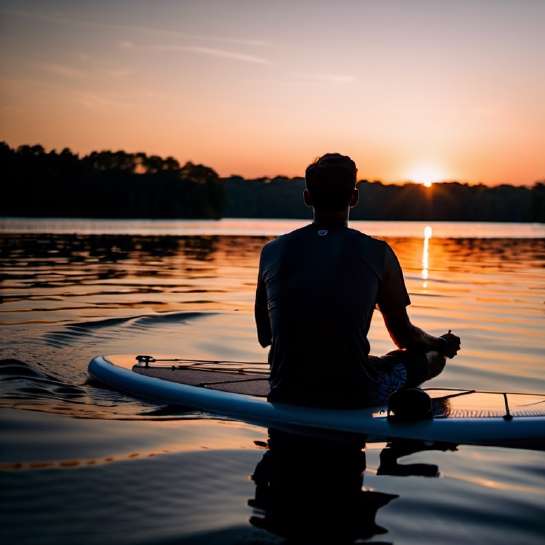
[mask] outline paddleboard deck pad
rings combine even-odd
[[[135,396],[166,404],[183,406],[220,416],[233,418],[254,424],[285,429],[308,428],[318,430],[362,434],[374,439],[389,439],[400,438],[461,444],[506,445],[545,443],[545,394],[508,393],[434,388],[425,390],[432,397],[433,419],[404,422],[395,421],[388,417],[386,406],[357,409],[324,409],[267,402],[268,384],[268,366],[264,364],[252,364],[240,362],[218,362],[187,360],[170,355],[140,357],[135,355],[96,356],[89,364],[89,372],[94,378],[108,386]]]

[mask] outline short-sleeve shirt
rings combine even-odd
[[[295,403],[324,405],[324,401],[329,401],[331,405],[353,404],[377,380],[376,371],[368,361],[370,347],[367,337],[373,312],[376,306],[383,311],[408,306],[410,302],[400,265],[393,251],[387,243],[344,226],[331,229],[323,229],[314,223],[275,239],[265,245],[261,254],[256,296],[255,313],[259,340],[262,346],[271,346],[269,354],[270,372],[270,400]]]

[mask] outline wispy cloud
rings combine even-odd
[[[84,54],[75,55],[76,60],[84,67],[77,67],[65,64],[57,63],[44,63],[37,65],[39,69],[51,74],[55,76],[59,76],[63,78],[76,80],[101,78],[120,80],[125,79],[133,74],[133,71],[127,68],[96,61],[89,56]]]
[[[176,45],[155,45],[153,46],[143,46],[143,47],[154,51],[167,52],[189,52],[237,61],[258,64],[270,64],[270,61],[262,57],[247,54],[235,51],[206,47],[191,45],[186,46]],[[133,43],[132,47],[135,47]]]
[[[36,19],[47,22],[64,25],[94,28],[105,28],[158,35],[174,38],[181,38],[196,41],[213,42],[245,46],[254,47],[263,47],[271,45],[268,42],[256,39],[220,36],[189,33],[189,32],[137,25],[126,25],[115,23],[108,23],[69,18],[61,15],[48,15],[20,10],[10,10],[0,9],[1,14]]]

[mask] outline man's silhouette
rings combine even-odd
[[[261,254],[255,309],[259,342],[263,347],[270,346],[270,400],[320,406],[349,407],[384,403],[391,393],[403,387],[415,386],[439,374],[445,366],[445,356],[453,357],[459,348],[459,338],[449,333],[441,337],[432,336],[412,324],[405,309],[410,303],[399,263],[393,251],[387,243],[347,227],[349,210],[357,204],[356,165],[349,157],[331,152],[319,158],[307,168],[304,201],[314,209],[314,222],[265,244]],[[381,357],[370,356],[367,335],[375,305],[381,311],[390,335],[399,349]]]

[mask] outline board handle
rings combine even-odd
[[[154,357],[147,355],[137,355],[136,358],[137,362],[137,366],[144,367],[149,367],[149,363],[152,363],[156,361]]]

